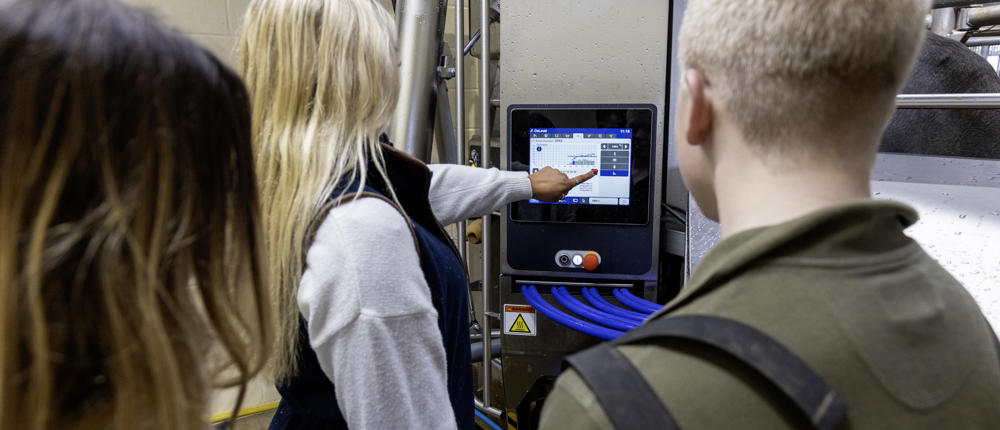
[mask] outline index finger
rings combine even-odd
[[[585,173],[577,176],[573,178],[576,183],[580,184],[596,176],[599,170],[595,169]]]

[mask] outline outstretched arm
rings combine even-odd
[[[546,167],[530,175],[525,172],[511,172],[494,169],[484,169],[458,165],[438,165],[428,165],[433,174],[429,194],[430,204],[435,215],[441,223],[446,225],[469,218],[482,216],[513,202],[533,198],[544,201],[558,201],[575,186],[595,176],[595,171],[571,178],[551,167]]]

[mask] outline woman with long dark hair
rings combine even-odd
[[[263,365],[269,345],[264,267],[259,249],[260,222],[250,137],[251,120],[246,92],[239,78],[206,51],[139,12],[109,0],[0,0],[0,337],[0,429],[192,429],[206,426],[207,392],[212,385],[244,385]],[[205,362],[225,363],[217,369],[206,369]]]

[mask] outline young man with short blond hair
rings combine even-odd
[[[1000,365],[992,332],[976,303],[962,286],[903,232],[918,216],[908,205],[871,199],[870,175],[880,137],[893,112],[895,96],[907,76],[924,35],[924,20],[930,6],[927,0],[689,0],[680,38],[682,74],[675,127],[678,157],[685,183],[706,215],[720,222],[724,240],[703,259],[680,295],[634,333],[679,316],[717,316],[761,332],[799,359],[833,390],[818,398],[816,414],[804,414],[766,378],[739,360],[697,342],[664,338],[602,347],[624,357],[681,428],[799,429],[824,420],[835,391],[847,411],[839,428],[996,428],[1000,423]],[[542,428],[612,428],[622,416],[647,414],[661,405],[635,400],[623,410],[608,410],[592,381],[574,367],[559,378],[542,414]],[[779,377],[792,366],[771,366]],[[604,366],[607,373],[617,375],[621,366]],[[619,390],[619,399],[633,396],[628,390]]]

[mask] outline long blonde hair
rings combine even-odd
[[[374,0],[253,0],[245,16],[239,47],[239,69],[250,91],[254,114],[253,127],[257,164],[265,222],[264,227],[272,291],[278,323],[278,343],[274,366],[275,377],[280,380],[295,374],[298,342],[299,314],[296,297],[304,265],[303,256],[307,229],[338,184],[355,179],[366,180],[370,163],[388,184],[377,138],[389,125],[398,94],[398,73],[395,26],[392,16]]]
[[[244,385],[265,364],[270,347],[266,282],[261,255],[259,212],[252,156],[248,97],[237,75],[200,47],[160,25],[147,15],[108,0],[0,0],[0,227],[0,429],[191,429],[207,426],[207,394],[211,385]],[[224,367],[208,370],[206,355],[220,352]]]

